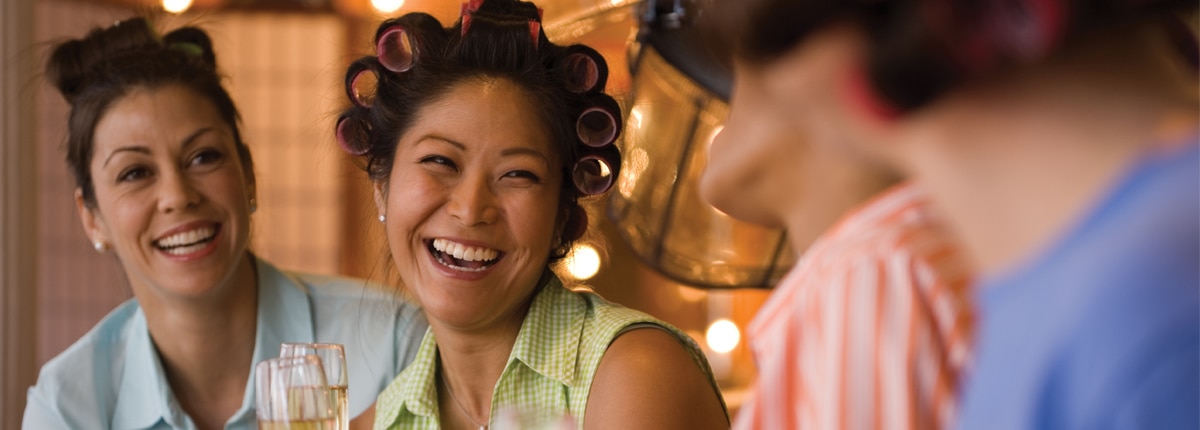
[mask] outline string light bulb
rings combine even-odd
[[[391,14],[403,6],[405,0],[371,0],[372,6],[379,12],[385,14]]]
[[[591,278],[597,274],[601,265],[601,259],[597,250],[592,246],[588,244],[579,244],[574,246],[572,250],[566,259],[567,270],[573,277],[579,280],[586,280]]]
[[[740,341],[740,331],[735,323],[727,319],[720,319],[713,322],[706,331],[706,342],[711,350],[722,354],[727,353],[735,349]]]
[[[192,0],[162,0],[163,9],[168,12],[174,14],[179,14],[189,9],[192,5]]]

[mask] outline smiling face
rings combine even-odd
[[[144,301],[155,297],[200,298],[217,293],[244,260],[249,233],[249,200],[254,194],[254,182],[239,158],[230,126],[224,122],[211,102],[185,87],[171,85],[152,89],[138,88],[114,102],[96,125],[90,168],[97,202],[91,208],[77,189],[76,200],[84,227],[93,241],[107,242],[118,256],[137,296]]]
[[[399,140],[390,176],[385,183],[376,183],[376,204],[385,216],[389,247],[404,284],[418,300],[433,321],[462,329],[487,328],[497,321],[519,321],[547,264],[560,222],[561,161],[545,125],[537,118],[527,92],[505,79],[482,78],[461,82],[422,108],[407,132]]]

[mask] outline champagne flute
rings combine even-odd
[[[282,357],[265,360],[257,364],[255,369],[256,387],[256,412],[259,430],[336,430],[336,414],[331,399],[323,365],[319,357],[312,355],[298,357]]]
[[[348,376],[343,345],[339,344],[317,343],[283,343],[281,346],[280,357],[287,357],[313,355],[319,357],[324,364],[325,378],[330,389],[331,397],[331,405],[335,405],[337,418],[337,430],[348,430],[349,425],[348,406]]]

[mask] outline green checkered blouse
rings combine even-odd
[[[694,341],[683,332],[646,314],[608,302],[593,293],[569,291],[554,277],[535,297],[523,323],[506,366],[494,389],[489,427],[497,421],[497,412],[507,410],[520,411],[523,420],[542,422],[566,414],[573,417],[582,429],[592,379],[609,344],[625,329],[633,325],[646,323],[658,326],[675,335],[706,374],[715,390],[717,386],[707,361]],[[375,429],[436,429],[440,428],[437,398],[437,345],[432,332],[427,332],[414,360],[377,398]]]

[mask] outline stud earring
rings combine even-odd
[[[251,197],[249,200],[249,209],[250,213],[255,213],[257,209],[257,203],[255,198]]]
[[[380,214],[378,218],[381,223],[385,223],[386,221],[386,216],[382,214]]]
[[[103,253],[108,250],[108,245],[104,242],[99,240],[95,240],[93,244],[95,251],[100,252],[98,253]]]

